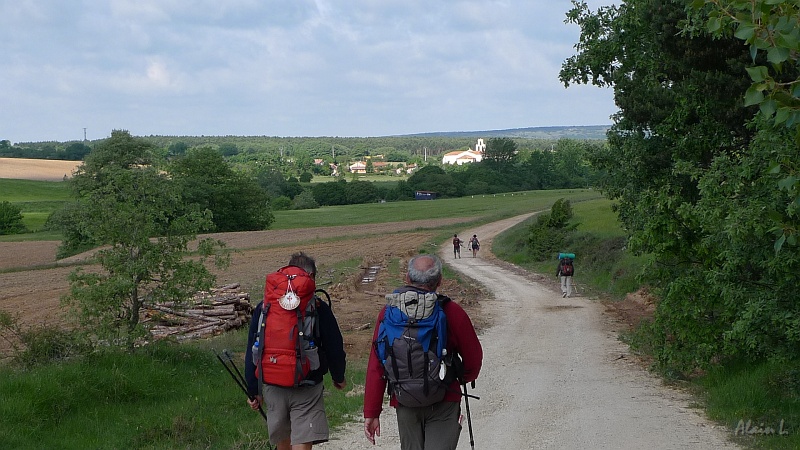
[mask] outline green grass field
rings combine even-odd
[[[36,233],[42,228],[50,214],[59,208],[70,199],[71,193],[67,183],[60,182],[0,179],[0,201],[7,201],[19,207],[22,211],[24,225],[35,233],[12,236],[0,236],[0,241],[41,240],[59,238],[55,233]]]
[[[429,218],[434,219],[456,217],[471,217],[480,222],[487,222],[548,208],[559,198],[569,198],[573,203],[602,198],[598,192],[587,189],[572,189],[570,190],[535,191],[434,200],[396,202],[324,207],[316,209],[292,211],[276,211],[272,229],[285,229],[319,227],[417,220]]]

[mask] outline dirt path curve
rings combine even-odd
[[[441,257],[454,269],[483,283],[497,298],[483,303],[483,311],[497,322],[480,337],[485,354],[482,372],[473,393],[482,399],[469,401],[476,449],[662,449],[739,448],[728,441],[725,431],[704,418],[700,411],[690,408],[691,398],[679,390],[668,388],[637,365],[603,314],[603,305],[589,298],[576,297],[564,299],[552,287],[496,262],[487,254],[472,259],[471,253],[462,252],[462,258],[453,260],[452,247],[442,245]],[[381,418],[382,434],[377,446],[370,446],[364,437],[362,421],[333,436],[334,440],[322,447],[332,449],[399,449],[395,415],[386,410]],[[479,235],[484,250],[490,248],[491,237],[525,218],[517,217],[463,232],[464,236]],[[470,449],[470,439],[465,420],[458,449]]]

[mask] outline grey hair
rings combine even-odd
[[[296,266],[306,271],[310,276],[315,277],[317,269],[316,268],[316,264],[314,259],[303,252],[298,252],[291,255],[288,265]]]
[[[413,257],[409,260],[408,267],[408,277],[412,285],[420,287],[425,287],[432,291],[437,287],[442,277],[442,262],[437,256],[429,254],[421,254]],[[416,261],[423,258],[427,258],[432,260],[432,265],[423,271],[416,268]]]

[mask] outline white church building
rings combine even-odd
[[[472,149],[449,152],[443,155],[442,164],[448,164],[452,165],[454,164],[461,165],[467,163],[479,162],[482,161],[486,147],[484,141],[481,137],[477,142],[473,151]]]

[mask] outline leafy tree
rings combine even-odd
[[[75,227],[103,246],[95,255],[102,270],[88,272],[78,269],[70,274],[70,293],[63,299],[78,310],[82,325],[103,342],[126,344],[130,349],[145,331],[139,319],[141,307],[145,302],[172,301],[180,303],[197,291],[210,288],[215,278],[203,263],[223,246],[222,242],[205,239],[200,241],[197,250],[198,258],[187,259],[188,244],[194,241],[197,233],[208,229],[212,224],[209,213],[187,207],[170,178],[155,164],[152,145],[134,138],[126,131],[114,130],[110,138],[95,147],[70,182],[78,198],[75,207],[79,212],[71,216],[81,221]],[[217,259],[221,265],[225,260]]]
[[[636,251],[654,253],[655,261],[648,280],[661,290],[662,300],[656,311],[660,344],[656,351],[660,366],[684,372],[731,354],[735,351],[725,346],[723,337],[729,325],[720,325],[731,312],[732,305],[723,303],[735,285],[708,286],[697,273],[697,267],[717,267],[725,264],[724,253],[713,254],[703,250],[710,232],[701,225],[710,212],[699,207],[705,200],[702,185],[704,179],[719,176],[717,161],[746,153],[755,131],[746,125],[756,110],[744,107],[740,99],[750,83],[743,75],[750,56],[737,40],[730,37],[715,38],[704,32],[686,34],[681,32],[689,19],[684,1],[630,0],[619,6],[602,7],[592,14],[585,4],[573,1],[573,8],[567,15],[569,21],[582,27],[577,54],[564,62],[560,76],[564,83],[590,83],[613,87],[619,112],[608,135],[608,145],[589,154],[590,160],[602,175],[598,183],[608,197],[616,200],[616,209],[624,226],[630,235],[629,245]],[[706,318],[721,317],[722,321],[711,324]],[[718,206],[725,199],[713,198]]]
[[[292,199],[286,196],[278,196],[280,197],[270,199],[270,205],[271,209],[275,211],[282,210],[288,210],[292,205]]]
[[[535,260],[543,261],[552,258],[553,253],[564,246],[568,233],[574,230],[577,225],[569,225],[569,221],[573,215],[571,205],[568,200],[560,199],[553,204],[549,213],[541,214],[538,216],[536,222],[529,226],[528,233],[528,241],[527,250]]]
[[[68,160],[79,161],[83,159],[91,150],[91,148],[79,142],[73,142],[65,148],[64,155],[64,159]]]
[[[319,204],[324,206],[341,205],[347,204],[347,182],[343,179],[339,181],[322,183],[317,183],[312,185],[312,190],[314,197]]]
[[[378,195],[374,183],[367,181],[355,181],[346,184],[346,194],[347,204],[359,204],[375,202],[378,198]]]
[[[253,170],[253,174],[259,186],[268,193],[271,197],[278,197],[282,195],[287,195],[287,184],[286,179],[280,170],[279,167],[271,165],[260,165]]]
[[[302,173],[299,177],[299,182],[304,183],[309,183],[313,179],[313,175],[311,173],[306,171]]]
[[[748,43],[752,62],[746,69],[751,83],[743,97],[746,106],[757,105],[762,116],[771,124],[785,126],[795,133],[795,142],[800,145],[800,38],[800,5],[795,1],[765,0],[695,0],[690,3],[705,24],[708,31],[718,37],[732,36]],[[774,247],[779,251],[785,242],[796,247],[800,230],[800,164],[797,159],[782,158],[773,160],[772,172],[784,175],[778,181],[779,188],[789,193],[790,199],[784,207],[786,219],[776,223],[775,230],[778,236]],[[690,25],[686,30],[693,31]]]
[[[208,209],[212,214],[212,220],[215,226],[214,231],[245,231],[266,229],[274,219],[269,209],[268,194],[260,188],[258,184],[244,174],[234,171],[218,151],[208,147],[191,149],[185,156],[176,159],[170,166],[169,171],[181,191],[185,201],[198,206],[200,210]]]
[[[312,191],[308,190],[304,190],[304,191],[296,196],[292,202],[292,209],[298,210],[307,209],[314,209],[319,208],[319,205],[315,199]]]
[[[487,140],[484,156],[484,160],[491,165],[498,167],[509,167],[515,163],[517,156],[517,144],[513,139],[507,138],[492,138]]]
[[[451,197],[456,197],[460,195],[462,191],[461,185],[457,184],[453,177],[438,166],[428,165],[414,172],[407,180],[409,187],[415,191],[422,190],[437,192],[440,196]]]
[[[168,154],[171,156],[179,156],[184,155],[189,148],[189,145],[185,142],[179,141],[169,145],[168,150]]]
[[[23,222],[22,208],[7,201],[4,201],[0,203],[0,235],[5,235],[22,233],[26,231],[26,228]]]
[[[219,145],[219,150],[222,155],[226,157],[233,156],[239,153],[239,149],[235,143],[226,142]]]

